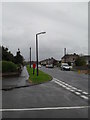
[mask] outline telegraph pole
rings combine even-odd
[[[30,48],[30,69],[31,67],[31,46]]]

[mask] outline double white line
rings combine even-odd
[[[90,95],[88,93],[81,90],[68,84],[67,83],[62,81],[55,78],[51,81],[53,81],[62,87],[76,94],[77,95],[78,95],[82,98],[88,100],[88,97],[86,96]]]

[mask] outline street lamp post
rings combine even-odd
[[[36,58],[37,70],[37,77],[39,75],[38,68],[38,35],[47,33],[45,32],[39,32],[41,33],[37,33],[36,36]]]
[[[30,48],[30,69],[31,67],[31,46]]]

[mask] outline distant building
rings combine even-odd
[[[74,64],[76,60],[79,56],[79,55],[75,53],[73,54],[67,54],[65,55],[61,58],[61,62],[63,63],[67,62],[66,63],[70,62],[72,65]]]
[[[26,65],[30,64],[30,61],[26,61],[25,63]],[[31,65],[34,63],[36,63],[36,61],[31,61]]]
[[[55,64],[53,65],[57,64],[58,61],[52,57],[41,61],[40,62],[41,65],[46,65],[49,64],[47,65],[51,64]]]

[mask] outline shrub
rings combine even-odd
[[[71,62],[68,62],[68,65],[71,66]]]
[[[2,61],[2,73],[9,72],[17,72],[17,65],[10,61]]]
[[[85,66],[86,65],[86,61],[85,61],[84,57],[78,57],[75,62],[75,65],[78,66]]]

